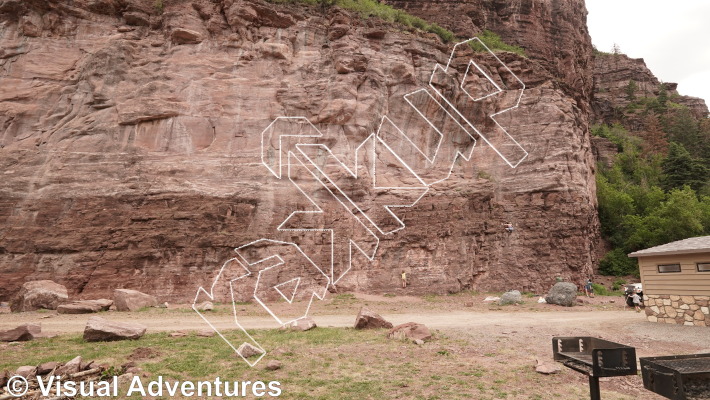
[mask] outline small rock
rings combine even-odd
[[[242,356],[244,358],[248,358],[254,356],[263,354],[263,351],[262,351],[256,347],[248,343],[244,342],[237,350],[238,354]]]
[[[37,368],[37,375],[45,375],[50,373],[57,368],[60,364],[57,362],[48,362],[40,364]]]
[[[62,304],[57,307],[57,312],[60,314],[77,314],[94,313],[102,311],[107,311],[112,304],[113,306],[113,301],[106,299],[101,299],[97,300],[80,300]]]
[[[360,310],[356,318],[354,326],[355,329],[373,329],[384,328],[389,329],[393,328],[393,324],[387,321],[382,317],[378,314],[367,308],[363,306]]]
[[[491,302],[500,300],[500,297],[494,296],[488,296],[482,301],[485,302]]]
[[[137,339],[141,337],[145,334],[147,327],[139,324],[110,321],[99,317],[94,316],[89,319],[85,328],[83,338],[87,341],[111,341],[131,339]]]
[[[429,330],[425,325],[413,322],[409,322],[394,327],[388,332],[387,337],[391,339],[397,339],[401,340],[408,339],[413,341],[416,340],[427,341],[432,338],[431,332]]]
[[[37,368],[34,366],[21,366],[15,371],[15,375],[18,375],[23,377],[29,380],[30,379],[34,378],[36,375]]]
[[[540,296],[537,302],[541,304],[547,303],[546,302],[545,298],[541,297]]]
[[[166,302],[160,304],[156,307],[165,309],[169,308],[169,304]]]
[[[183,331],[177,331],[169,333],[169,336],[174,338],[177,337],[185,337],[189,334],[187,332]]]
[[[195,305],[195,308],[199,311],[212,311],[214,308],[214,306],[212,302],[208,301],[205,301],[197,305]]]
[[[2,370],[4,371],[0,372],[0,388],[5,387],[6,384],[8,380],[11,375],[9,371],[7,370]]]
[[[425,344],[424,340],[418,339],[414,339],[413,342],[414,344],[419,345],[423,345]]]
[[[64,377],[68,375],[74,374],[82,370],[81,368],[82,362],[82,356],[78,356],[65,364],[57,368],[54,375]]]
[[[275,360],[269,360],[264,369],[272,371],[277,370],[282,368],[282,363],[279,361]]]
[[[198,338],[199,337],[212,337],[216,334],[214,330],[202,330],[197,333]]]
[[[175,28],[171,33],[170,37],[174,44],[195,44],[199,43],[203,41],[203,35],[199,32],[184,28]]]
[[[116,30],[121,33],[130,32],[134,30],[134,28],[127,26],[121,26]]]
[[[474,305],[474,303],[472,302],[464,302],[463,305],[465,307],[473,307]]]
[[[561,368],[556,364],[554,364],[544,363],[539,360],[536,360],[537,364],[535,368],[536,372],[543,374],[555,374],[561,372]]]
[[[297,320],[293,321],[289,324],[285,324],[281,329],[289,329],[299,331],[307,331],[317,327],[316,323],[312,318],[308,317],[304,317]]]
[[[5,331],[0,331],[0,341],[6,342],[27,341],[32,340],[40,336],[41,332],[41,326],[38,324],[23,324],[11,330]]]

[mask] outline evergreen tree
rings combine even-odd
[[[626,98],[627,100],[631,101],[635,101],[636,99],[636,92],[638,88],[637,84],[634,80],[630,80],[625,88]]]
[[[694,190],[698,190],[703,187],[708,177],[708,171],[703,164],[696,159],[692,157],[682,144],[678,143],[672,142],[669,147],[668,155],[662,164],[664,176],[662,180],[663,187],[667,190],[678,188],[688,185]]]

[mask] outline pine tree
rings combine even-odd
[[[626,95],[627,100],[631,101],[635,101],[636,99],[636,92],[638,88],[637,84],[634,80],[630,80],[627,85],[625,89]]]
[[[708,177],[708,171],[700,161],[692,157],[683,145],[679,143],[672,142],[669,147],[668,155],[663,162],[662,167],[664,175],[662,182],[664,189],[669,190],[682,187],[687,185],[696,191],[703,187]]]

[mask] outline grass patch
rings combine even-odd
[[[320,5],[325,7],[336,6],[358,13],[363,18],[375,17],[385,21],[397,23],[409,28],[436,34],[443,42],[448,43],[460,40],[453,32],[435,23],[431,23],[423,19],[410,14],[405,11],[380,2],[376,0],[267,0],[273,3],[304,3],[312,5]],[[525,51],[520,47],[512,45],[506,44],[498,35],[491,31],[486,30],[477,36],[491,51],[507,51],[515,53],[525,57]],[[476,51],[486,51],[479,43],[475,43],[470,46]]]

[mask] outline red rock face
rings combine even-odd
[[[594,119],[600,122],[609,123],[619,122],[618,109],[622,109],[630,104],[633,100],[628,98],[627,89],[629,82],[634,81],[637,88],[634,95],[638,98],[658,96],[662,89],[662,83],[646,65],[645,61],[641,58],[635,59],[622,54],[601,54],[595,57],[594,72],[595,91],[593,104],[594,114]],[[703,99],[689,96],[680,96],[676,89],[677,83],[664,83],[668,96],[673,96],[673,101],[688,107],[696,118],[702,119],[708,117],[708,107]],[[641,117],[629,116],[625,124],[632,130],[638,130],[641,125]]]
[[[278,180],[260,163],[261,133],[276,116],[305,116],[324,133],[324,141],[336,154],[347,155],[378,127],[383,115],[405,117],[413,112],[401,96],[426,85],[435,63],[445,64],[452,47],[429,35],[416,35],[376,21],[362,21],[346,12],[294,5],[274,5],[257,1],[165,1],[162,9],[144,1],[83,0],[68,5],[39,0],[30,2],[4,1],[0,7],[0,176],[0,300],[7,300],[27,280],[50,279],[66,285],[72,298],[109,297],[115,288],[131,288],[157,296],[160,301],[192,301],[198,286],[208,286],[224,262],[235,255],[232,249],[261,238],[296,242],[322,262],[328,239],[319,233],[280,232],[276,229],[292,211],[309,206],[307,200],[288,182]],[[526,59],[508,52],[498,55],[528,86],[518,110],[499,120],[530,155],[514,170],[479,139],[470,162],[459,162],[450,179],[438,184],[414,207],[401,213],[407,228],[383,237],[373,262],[358,262],[343,280],[340,288],[379,292],[399,288],[401,271],[406,270],[412,293],[444,293],[467,289],[544,291],[560,276],[579,280],[591,274],[598,235],[593,164],[588,134],[589,47],[582,5],[565,2],[534,2],[516,11],[494,1],[492,9],[480,9],[489,22],[511,27],[501,36],[532,41]],[[539,35],[522,39],[520,19],[535,22]],[[353,196],[374,197],[369,187],[352,186]],[[507,221],[516,227],[512,234],[502,228]],[[399,122],[405,130],[422,127]]]

